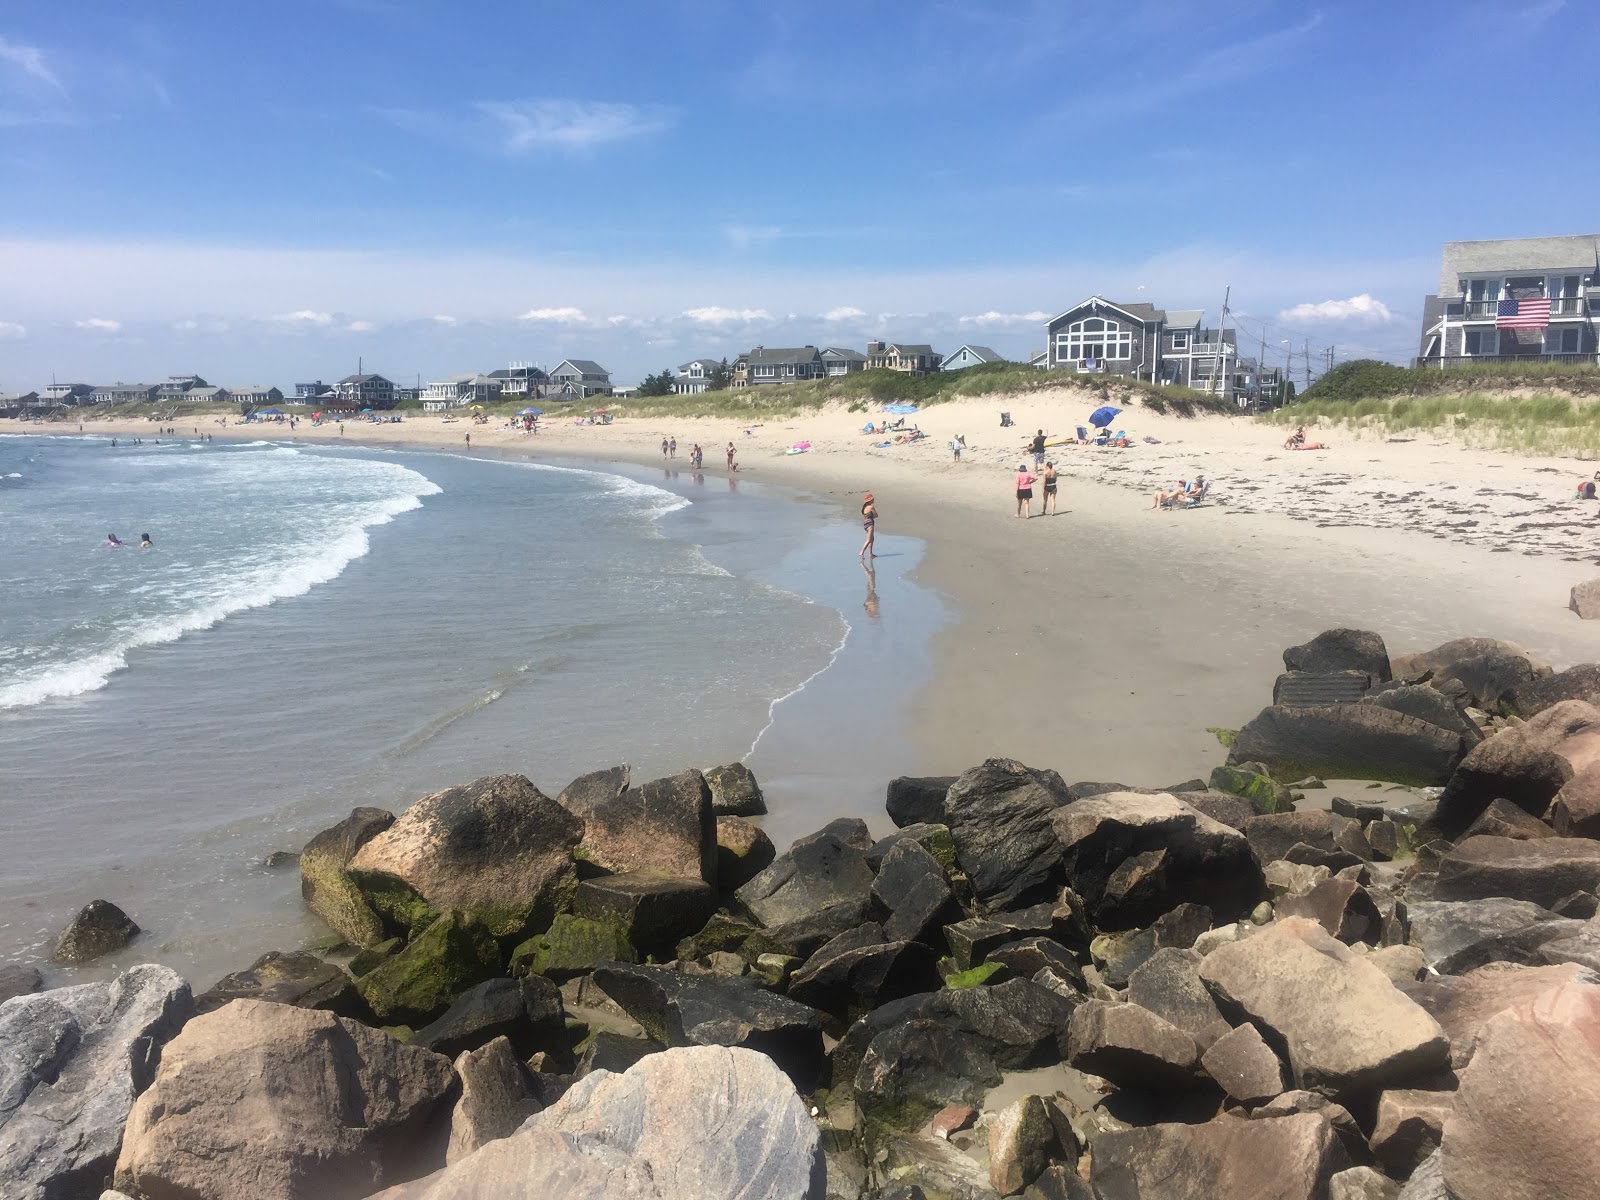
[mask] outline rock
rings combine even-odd
[[[356,945],[370,948],[388,937],[381,919],[346,872],[347,864],[365,844],[394,823],[394,815],[380,808],[355,808],[344,821],[319,833],[303,848],[300,859],[302,897],[308,908],[344,937]]]
[[[1289,672],[1278,676],[1274,683],[1272,695],[1272,705],[1286,707],[1310,707],[1357,702],[1367,694],[1373,683],[1371,675],[1364,671],[1312,672]]]
[[[1410,1080],[1447,1063],[1449,1042],[1440,1026],[1374,967],[1308,919],[1286,918],[1243,941],[1219,948],[1203,960],[1198,972],[1224,1005],[1234,1005],[1282,1041],[1297,1085],[1340,1097]]]
[[[1285,1066],[1252,1024],[1245,1023],[1216,1040],[1201,1057],[1201,1067],[1233,1099],[1248,1106],[1259,1104],[1280,1094],[1291,1086]]]
[[[793,1000],[768,993],[750,979],[721,976],[690,976],[662,967],[616,964],[599,967],[592,977],[597,985],[643,1027],[648,1035],[670,1048],[688,1046],[725,1046],[755,1049],[770,1057],[807,1091],[819,1075],[822,1059],[822,1019],[818,1012]]]
[[[454,1061],[454,1069],[460,1081],[461,1092],[451,1115],[445,1163],[453,1164],[490,1142],[510,1136],[529,1117],[540,1111],[542,1106],[532,1095],[525,1065],[519,1060],[508,1039],[501,1035],[476,1050],[461,1052]]]
[[[568,910],[576,880],[572,855],[582,833],[583,823],[521,775],[497,775],[423,797],[404,812],[394,824],[368,841],[351,859],[347,871],[371,905],[398,932],[415,928],[433,912],[454,907],[473,914],[494,937],[525,937],[548,927],[557,912]]]
[[[265,869],[272,870],[284,869],[298,865],[300,857],[298,853],[284,850],[275,850],[267,854],[262,861],[262,865]]]
[[[1104,931],[1144,927],[1185,901],[1208,906],[1219,920],[1230,921],[1248,912],[1265,895],[1260,871],[1242,834],[1207,817],[1189,805],[1170,796],[1112,793],[1076,801],[1054,813],[1053,826],[1064,852],[1063,865],[1073,891],[1081,898],[1092,922]]]
[[[1575,964],[1541,967],[1496,964],[1478,968],[1458,977],[1433,977],[1405,987],[1405,992],[1439,1022],[1451,1041],[1451,1067],[1458,1071],[1467,1066],[1475,1052],[1479,1031],[1493,1016],[1552,989],[1569,984],[1600,985],[1600,972]]]
[[[1082,995],[1086,986],[1080,969],[1073,954],[1059,943],[1044,937],[1032,937],[1008,943],[990,951],[985,960],[1005,966],[1012,977],[1032,979],[1041,971],[1048,971],[1068,983],[1075,994]]]
[[[924,1135],[911,1135],[892,1140],[882,1150],[881,1172],[888,1179],[907,1184],[914,1180],[917,1193],[935,1200],[999,1200],[990,1186],[988,1174],[973,1157],[942,1139]]]
[[[743,941],[739,952],[749,960],[764,954],[778,954],[800,958],[808,957],[827,941],[850,929],[858,926],[869,918],[870,900],[869,896],[858,896],[824,908],[815,913],[755,931]]]
[[[902,828],[920,823],[943,824],[946,792],[958,777],[899,777],[890,781],[887,788],[886,807],[887,814],[895,825]]]
[[[1600,664],[1579,664],[1567,670],[1532,680],[1509,689],[1503,698],[1513,713],[1525,719],[1530,719],[1548,709],[1564,702],[1575,701],[1600,704]]]
[[[1474,704],[1481,708],[1493,708],[1504,692],[1514,685],[1534,678],[1534,668],[1525,650],[1513,643],[1486,638],[1457,638],[1430,651],[1397,656],[1390,661],[1394,677],[1412,680],[1428,678],[1437,685],[1458,681],[1464,686]]]
[[[611,922],[561,913],[555,920],[550,929],[519,945],[512,953],[510,965],[512,975],[541,975],[558,983],[589,972],[602,963],[612,961],[633,962],[638,958],[625,930]]]
[[[1330,1177],[1349,1166],[1348,1158],[1330,1123],[1317,1113],[1300,1113],[1267,1120],[1245,1120],[1225,1115],[1201,1125],[1165,1124],[1101,1133],[1091,1145],[1092,1183],[1099,1200],[1315,1200],[1326,1197]]]
[[[923,944],[904,940],[886,941],[882,927],[872,923],[833,939],[817,950],[789,980],[788,997],[836,1018],[846,1024],[883,1003],[936,989],[940,983],[933,952]]]
[[[17,996],[32,994],[43,988],[43,978],[40,972],[34,967],[17,964],[0,966],[0,1003]]]
[[[445,1011],[456,998],[474,986],[502,973],[499,949],[488,929],[473,917],[452,909],[429,925],[400,952],[356,981],[358,990],[377,1019],[384,1024],[423,1025]]]
[[[216,1009],[235,999],[248,998],[330,1011],[359,1020],[368,1013],[352,978],[343,969],[304,952],[268,952],[246,970],[226,976],[194,1000],[196,1011],[203,1013]]]
[[[1077,1069],[1106,1078],[1121,1088],[1186,1090],[1198,1087],[1199,1048],[1191,1036],[1137,1005],[1088,1000],[1074,1008],[1069,1024],[1070,1064]]]
[[[1370,1167],[1358,1166],[1335,1174],[1329,1181],[1328,1200],[1398,1200],[1401,1188],[1399,1184]]]
[[[945,871],[930,853],[916,842],[907,840],[896,844],[884,855],[871,889],[873,902],[886,916],[884,927],[887,939],[917,941],[932,946],[942,942],[942,926],[961,920],[962,913]]]
[[[1069,799],[1065,784],[1054,771],[1033,770],[1012,759],[991,759],[959,776],[945,795],[942,821],[951,831],[960,865],[981,900],[993,908],[1005,908],[1048,887],[1060,861],[1062,849],[1052,827],[1052,817]]]
[[[441,1148],[423,1135],[450,1098],[455,1079],[449,1060],[334,1014],[240,999],[214,1012],[195,1017],[167,1047],[153,1082],[134,1104],[116,1168],[115,1186],[142,1196],[225,1200],[238,1195],[242,1179],[255,1200],[308,1200],[341,1195],[360,1195],[427,1170]]]
[[[1476,1052],[1461,1076],[1453,1113],[1444,1123],[1440,1160],[1448,1193],[1457,1200],[1524,1200],[1592,1194],[1600,1136],[1600,987],[1570,982],[1519,1002],[1489,1020],[1479,1032]],[[1552,1119],[1552,1098],[1559,1098],[1559,1119]]]
[[[994,1190],[1002,1196],[1016,1195],[1038,1178],[1054,1160],[1076,1161],[1079,1141],[1064,1116],[1053,1102],[1037,1095],[1029,1095],[1019,1099],[994,1116],[988,1129],[989,1179]]]
[[[51,957],[53,962],[69,965],[86,963],[124,948],[141,930],[118,906],[98,898],[83,907],[61,934]]]
[[[1495,836],[1526,840],[1536,840],[1555,836],[1558,831],[1538,818],[1505,800],[1497,798],[1475,819],[1462,835],[1463,840],[1476,836]]]
[[[615,927],[642,956],[670,957],[677,942],[703,928],[717,906],[713,889],[698,877],[688,878],[647,871],[631,871],[581,881],[577,889],[573,905],[576,916]]]
[[[404,947],[404,940],[399,938],[389,938],[371,947],[358,951],[350,960],[347,966],[350,975],[357,978],[368,973],[392,957]]]
[[[1253,812],[1262,813],[1278,812],[1290,807],[1288,790],[1275,782],[1268,776],[1233,766],[1222,765],[1213,769],[1209,782],[1210,789],[1250,801]]]
[[[1391,1174],[1406,1178],[1439,1147],[1444,1124],[1454,1110],[1455,1096],[1453,1092],[1410,1089],[1390,1089],[1380,1096],[1370,1146],[1377,1161]]]
[[[1243,832],[1256,858],[1263,866],[1284,859],[1294,846],[1304,845],[1332,856],[1352,844],[1351,839],[1360,835],[1359,822],[1328,811],[1308,811],[1271,814],[1255,817],[1245,823]]]
[[[994,951],[1019,937],[1018,932],[1013,926],[985,918],[969,918],[944,927],[944,934],[953,959],[958,969],[965,971],[987,960]]]
[[[1277,915],[1307,917],[1321,925],[1325,931],[1347,945],[1363,942],[1376,943],[1381,929],[1381,919],[1377,908],[1366,891],[1353,880],[1336,877],[1319,882],[1303,895],[1285,897],[1276,908]]]
[[[1375,683],[1388,681],[1392,678],[1388,652],[1380,635],[1370,631],[1340,628],[1324,631],[1307,643],[1286,649],[1282,654],[1286,670],[1319,673],[1351,670],[1366,672]]]
[[[1265,765],[1276,779],[1289,780],[1312,774],[1327,778],[1377,779],[1395,783],[1424,786],[1444,785],[1470,749],[1463,734],[1393,710],[1366,704],[1342,704],[1314,707],[1268,707],[1240,730],[1228,757],[1229,762],[1256,761]]]
[[[948,1140],[951,1134],[970,1127],[978,1116],[977,1110],[969,1106],[952,1104],[939,1111],[929,1122],[929,1131],[935,1136]]]
[[[113,1167],[129,1111],[137,1094],[148,1085],[166,1045],[192,1013],[190,988],[176,973],[165,967],[141,964],[113,980],[18,996],[0,1005],[0,1195],[25,1200],[48,1200],[96,1194]]]
[[[764,815],[768,811],[759,784],[748,768],[740,762],[708,769],[703,775],[710,792],[713,815],[717,817],[746,817]]]
[[[1116,990],[1126,987],[1131,973],[1149,959],[1156,950],[1156,936],[1153,930],[1132,930],[1103,934],[1093,939],[1090,948],[1091,959],[1106,984]]]
[[[1569,608],[1583,620],[1590,620],[1600,617],[1600,579],[1589,579],[1573,586],[1570,591]]]
[[[612,798],[608,788],[568,786],[561,805],[581,819],[584,827],[580,853],[585,860],[608,872],[646,872],[699,880],[716,887],[716,828],[710,789],[700,771],[692,770],[629,788]]]
[[[1436,1152],[1421,1165],[1402,1189],[1399,1200],[1452,1200],[1446,1190],[1440,1153]]]
[[[1200,977],[1201,954],[1192,950],[1161,949],[1130,975],[1126,999],[1155,1014],[1193,1037],[1201,1049],[1208,1048],[1229,1031],[1230,1026]]]
[[[1558,919],[1555,914],[1542,906],[1525,901],[1494,899],[1474,902],[1415,901],[1409,904],[1410,942],[1423,952],[1426,966],[1452,974],[1472,968],[1459,965],[1482,956],[1482,947],[1508,934],[1516,933],[1535,924]]]
[[[1420,949],[1408,944],[1397,944],[1379,948],[1367,955],[1368,961],[1378,968],[1396,985],[1414,982],[1427,972],[1424,955]]]
[[[498,1038],[507,1038],[517,1057],[524,1060],[539,1051],[564,1052],[566,1048],[564,1005],[558,989],[545,978],[535,976],[519,980],[500,978],[487,980],[463,993],[440,1018],[416,1031],[409,1043],[454,1058]]]
[[[934,823],[917,823],[900,828],[873,843],[866,853],[867,861],[874,872],[880,871],[883,860],[895,846],[907,841],[914,842],[928,852],[952,880],[960,879],[965,882],[957,860],[954,840],[946,826]]]
[[[1435,687],[1422,685],[1390,685],[1366,697],[1362,702],[1413,716],[1445,729],[1462,734],[1469,747],[1477,744],[1483,736],[1477,725],[1464,714],[1451,699]]]
[[[1067,1023],[1074,1005],[1055,993],[1027,979],[1012,979],[988,986],[964,990],[944,990],[933,994],[922,1004],[921,1012],[951,1020],[961,1029],[972,1033],[998,1066],[1005,1070],[1020,1070],[1052,1065],[1064,1059],[1067,1047]]]
[[[811,919],[825,909],[848,903],[866,906],[874,878],[863,851],[834,832],[825,830],[799,840],[769,866],[737,890],[738,902],[766,927]]]
[[[1600,838],[1600,763],[1591,762],[1575,773],[1573,777],[1565,782],[1555,796],[1549,810],[1549,819],[1555,833],[1565,837]],[[1545,835],[1532,832],[1528,824],[1517,827],[1530,830],[1525,836],[1534,837]],[[1476,832],[1499,833],[1497,829],[1481,829]],[[1542,824],[1528,817],[1531,826],[1536,827]],[[1507,831],[1507,836],[1517,836]]]
[[[1434,895],[1441,900],[1476,900],[1496,896],[1528,901],[1547,907],[1575,892],[1600,890],[1600,842],[1584,839],[1555,837],[1533,841],[1478,836],[1459,843],[1441,862]]]
[[[1097,1200],[1090,1186],[1065,1164],[1058,1163],[1051,1166],[1029,1187],[1023,1193],[1023,1200]]]
[[[762,828],[739,816],[717,816],[716,821],[717,869],[718,886],[725,890],[734,890],[751,880],[774,861],[776,852],[771,840]]]
[[[663,1052],[667,1048],[655,1039],[629,1037],[606,1030],[598,1030],[583,1044],[575,1075],[581,1079],[596,1071],[624,1072],[648,1054]]]
[[[1435,821],[1447,837],[1458,837],[1494,799],[1504,799],[1536,817],[1543,816],[1552,800],[1576,771],[1595,761],[1600,750],[1600,707],[1577,700],[1566,700],[1543,709],[1520,725],[1503,730],[1475,747],[1458,766],[1440,798]]]
[[[1001,1083],[1001,1072],[980,1038],[947,1020],[917,1015],[898,1021],[871,1038],[850,1084],[867,1127],[867,1142],[877,1142],[885,1131],[904,1132],[917,1128],[934,1113],[952,1103],[976,1108],[987,1089]]]

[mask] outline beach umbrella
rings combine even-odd
[[[361,413],[371,413],[373,410],[369,407],[361,409]]]
[[[266,408],[268,409],[257,410],[258,415],[264,415],[268,416],[277,415],[282,415],[282,411],[275,408]]]
[[[544,410],[536,407],[527,407],[520,411],[518,415],[544,415]]]
[[[1101,428],[1110,425],[1122,410],[1108,405],[1099,407],[1090,414],[1088,420],[1091,425],[1097,428]]]

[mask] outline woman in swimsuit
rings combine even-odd
[[[107,539],[105,545],[108,548],[120,548],[125,544],[113,533],[107,533]]]
[[[1017,469],[1016,484],[1017,509],[1016,516],[1020,519],[1031,518],[1032,484],[1036,481],[1036,477],[1027,469],[1026,464],[1020,464]]]
[[[874,548],[875,536],[875,523],[878,515],[873,494],[869,492],[864,497],[861,510],[865,535],[865,539],[860,552],[860,558],[876,557]]]
[[[1058,476],[1052,462],[1047,461],[1044,465],[1042,478],[1043,486],[1043,497],[1041,515],[1049,515],[1058,511],[1056,507],[1057,503]]]

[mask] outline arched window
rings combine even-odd
[[[1113,320],[1098,318],[1086,318],[1069,324],[1066,331],[1057,334],[1057,361],[1078,360],[1127,360],[1133,358],[1133,331]]]

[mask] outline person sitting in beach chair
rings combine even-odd
[[[1182,493],[1175,497],[1170,506],[1174,508],[1191,508],[1201,503],[1209,492],[1210,482],[1202,476],[1197,476],[1196,480],[1191,483]]]
[[[1296,431],[1287,438],[1284,444],[1284,448],[1290,450],[1302,448],[1306,441],[1306,429],[1304,425],[1300,425]]]
[[[1109,444],[1111,440],[1111,432],[1107,426],[1098,430],[1091,444],[1098,446],[1105,446]]]
[[[1014,424],[1010,412],[1002,412],[1000,415],[1000,424],[1002,428],[1010,427]]]
[[[1106,444],[1112,447],[1123,448],[1127,448],[1132,446],[1132,442],[1125,431],[1118,431]]]
[[[1075,428],[1076,441],[1080,444],[1088,444],[1090,440],[1086,427],[1079,426]]]

